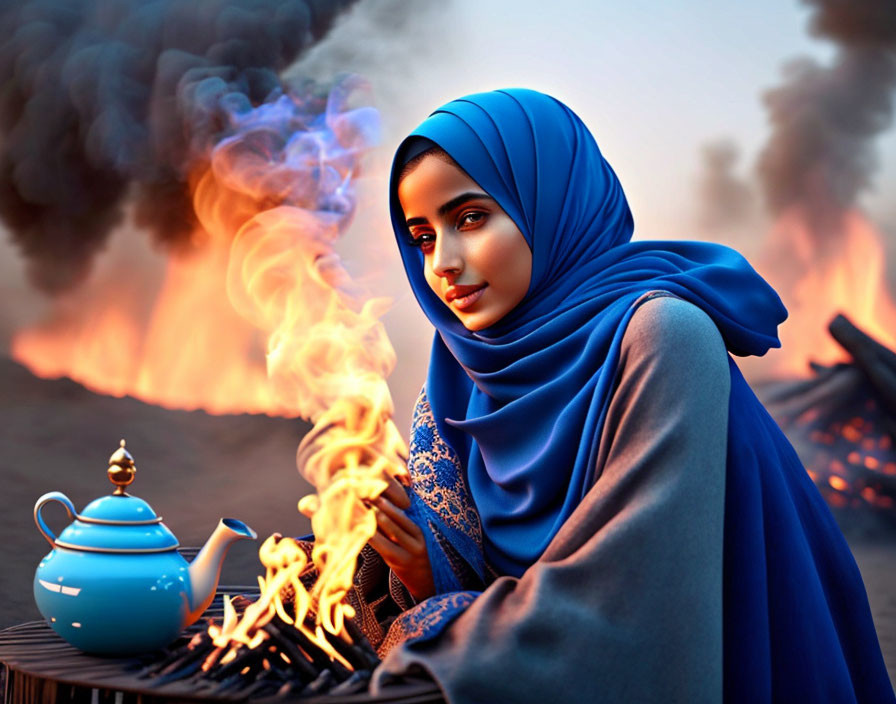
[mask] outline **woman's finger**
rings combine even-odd
[[[376,533],[367,543],[380,554],[389,566],[406,564],[411,560],[411,556],[405,549],[389,540],[380,533]]]
[[[386,499],[381,496],[373,501],[373,505],[377,508],[404,532],[418,542],[422,540],[422,533],[418,525],[402,511]]]
[[[414,533],[408,531],[400,525],[381,508],[375,511],[379,531],[389,539],[413,555],[418,554],[422,545],[422,540]]]
[[[389,476],[386,478],[388,485],[381,495],[387,498],[393,504],[401,509],[405,509],[409,507],[411,502],[406,490],[394,477]]]
[[[411,537],[394,522],[386,513],[381,510],[375,510],[374,513],[377,523],[378,531],[393,543],[406,548],[411,541]]]

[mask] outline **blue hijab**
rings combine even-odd
[[[420,305],[436,329],[425,386],[438,430],[463,463],[468,486],[481,520],[484,557],[500,573],[518,576],[537,559],[594,482],[598,440],[612,390],[622,336],[639,297],[651,290],[666,290],[700,307],[712,318],[733,355],[761,355],[779,345],[776,330],[787,314],[777,294],[736,251],[717,244],[669,241],[630,242],[634,222],[619,183],[581,119],[555,98],[530,90],[510,89],[466,96],[440,107],[398,147],[390,187],[391,216],[407,275]],[[896,702],[879,646],[861,576],[842,533],[791,445],[728,357],[731,372],[723,556],[723,678],[725,702]],[[442,148],[512,217],[532,250],[533,267],[529,290],[518,306],[494,325],[478,332],[469,332],[426,285],[421,249],[407,245],[408,232],[397,196],[397,177],[407,160],[433,142]],[[481,576],[482,560],[463,538],[447,531],[447,539]],[[438,551],[430,550],[437,589],[452,590],[449,568]],[[440,631],[462,607],[445,611],[427,637]]]
[[[778,296],[738,253],[721,245],[692,242],[631,242],[633,219],[619,181],[583,122],[560,101],[533,90],[511,89],[462,97],[438,109],[401,144],[396,155],[391,182],[391,217],[406,271],[417,300],[436,329],[425,389],[442,435],[464,461],[469,488],[481,519],[486,558],[499,572],[518,576],[537,559],[594,482],[598,440],[612,386],[620,342],[635,300],[648,290],[663,289],[697,304],[713,318],[733,353],[758,355],[779,344],[775,330],[787,314]],[[528,293],[518,306],[493,326],[470,333],[425,282],[421,249],[407,245],[409,235],[397,196],[397,175],[408,158],[432,142],[446,151],[513,219],[532,250],[533,266]]]

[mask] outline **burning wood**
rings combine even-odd
[[[855,326],[846,316],[838,314],[829,326],[829,330],[834,339],[851,355],[854,363],[864,374],[869,383],[873,386],[876,398],[887,412],[888,428],[892,439],[896,439],[896,354]]]
[[[379,658],[356,625],[350,619],[344,622],[346,637],[327,634],[326,639],[332,651],[323,650],[301,630],[277,615],[257,630],[258,641],[254,647],[242,643],[222,657],[223,649],[212,634],[221,627],[212,622],[187,641],[170,648],[162,658],[145,667],[138,676],[156,687],[173,681],[189,679],[198,692],[210,695],[266,696],[283,695],[306,697],[323,694],[350,694],[366,691],[371,672],[379,663]],[[253,606],[253,602],[238,595],[229,601],[230,607],[241,615]],[[314,628],[313,619],[309,619],[304,628]],[[329,652],[338,652],[338,659],[333,658]]]
[[[830,366],[813,364],[814,378],[806,381],[770,384],[761,391],[766,403],[793,443],[809,473],[833,507],[868,506],[887,511],[896,505],[896,361],[896,354],[856,326],[841,313],[828,325],[831,335],[851,356],[851,361]]]
[[[768,237],[765,251],[759,262],[759,269],[780,294],[791,316],[779,331],[785,353],[775,355],[765,363],[762,374],[772,374],[777,378],[805,377],[806,359],[812,358],[829,365],[842,360],[843,354],[835,339],[826,333],[825,327],[838,311],[845,310],[869,333],[889,345],[896,345],[896,304],[891,297],[886,274],[886,258],[882,235],[868,218],[858,209],[847,209],[836,220],[836,233],[824,235],[812,227],[812,209],[794,206],[781,213]],[[831,195],[830,202],[837,200]]]

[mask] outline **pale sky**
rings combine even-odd
[[[781,66],[790,59],[809,55],[825,63],[833,54],[831,44],[808,36],[809,8],[802,3],[759,0],[752,2],[689,0],[672,3],[656,0],[631,0],[624,2],[558,0],[548,3],[525,0],[452,0],[430,14],[419,10],[410,16],[410,25],[387,33],[377,41],[355,40],[352,57],[336,63],[341,70],[356,70],[370,77],[384,101],[382,108],[391,131],[384,142],[386,151],[439,104],[464,94],[506,86],[531,87],[557,96],[581,115],[622,180],[640,228],[652,234],[676,227],[699,169],[698,155],[701,144],[718,137],[731,137],[742,147],[742,170],[750,169],[769,132],[761,95],[781,82]],[[896,138],[892,130],[881,143],[885,181],[896,183]],[[431,3],[369,0],[358,5],[423,7]]]

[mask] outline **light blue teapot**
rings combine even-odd
[[[209,540],[190,564],[177,551],[178,541],[146,502],[124,491],[133,480],[136,470],[132,456],[126,451],[124,439],[119,449],[110,457],[109,478],[117,487],[113,494],[99,498],[77,513],[70,499],[58,491],[41,495],[34,507],[35,524],[53,548],[38,565],[33,583],[36,605],[51,627],[64,639],[84,652],[121,655],[148,652],[168,645],[187,626],[195,622],[213,600],[225,555],[233,541],[257,538],[256,533],[239,520],[222,518]],[[47,526],[40,512],[49,502],[60,502],[74,521],[56,537]]]

